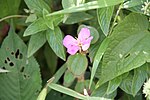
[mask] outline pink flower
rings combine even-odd
[[[86,51],[90,46],[91,41],[93,38],[93,36],[90,36],[90,30],[87,28],[82,28],[78,35],[78,38],[76,39],[69,35],[65,36],[65,38],[63,40],[63,45],[67,48],[67,52],[72,55],[75,55],[73,54],[77,53],[78,49],[81,53],[81,51]]]

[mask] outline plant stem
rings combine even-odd
[[[115,23],[119,14],[120,11],[122,7],[122,4],[121,4],[118,9],[115,16],[113,23],[110,29],[109,36],[111,34],[115,25]]]
[[[26,15],[9,15],[11,16],[7,16],[5,17],[0,19],[0,23],[1,22],[7,19],[12,18],[18,18],[29,17]]]

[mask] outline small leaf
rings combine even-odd
[[[71,85],[75,79],[75,78],[72,73],[68,70],[65,72],[64,79],[64,83],[63,81],[64,86],[68,87],[71,86]]]
[[[32,35],[37,33],[48,29],[48,27],[45,23],[45,20],[42,18],[38,18],[40,19],[35,20],[33,23],[28,26],[24,33],[24,36]]]
[[[31,36],[29,43],[28,50],[28,57],[32,56],[39,48],[43,46],[46,41],[46,36],[45,31],[38,33]]]
[[[108,6],[110,7],[101,8],[97,10],[97,15],[99,24],[102,30],[105,35],[106,36],[107,36],[109,32],[109,28],[110,24],[114,9],[114,6]]]
[[[67,8],[76,6],[76,1],[78,0],[62,0],[62,5],[64,9]]]
[[[78,53],[74,55],[71,55],[68,57],[67,64],[68,69],[76,76],[80,76],[80,75],[84,74],[84,73],[87,68],[88,62],[86,56],[87,55],[80,54]]]
[[[30,22],[34,22],[37,18],[36,14],[30,14],[27,18],[25,22],[26,23]]]
[[[62,42],[63,39],[61,31],[59,27],[56,27],[54,30],[48,29],[46,33],[47,40],[50,46],[57,56],[64,60],[65,60],[66,57],[64,49]]]
[[[51,10],[49,6],[43,1],[45,0],[24,0],[27,5],[29,9],[35,11],[36,14],[40,16],[42,16],[43,9],[45,9],[50,12]]]
[[[47,87],[45,87],[40,93],[37,99],[38,100],[45,100],[47,93]]]

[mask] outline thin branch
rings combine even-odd
[[[5,17],[0,19],[0,23],[1,22],[7,19],[12,18],[20,18],[29,17],[26,15],[9,15],[11,16],[7,16]]]

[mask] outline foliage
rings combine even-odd
[[[141,100],[150,99],[144,97],[142,90],[146,96],[150,96],[148,89],[149,83],[144,83],[150,77],[150,21],[150,0],[73,0],[1,0],[0,5],[1,14],[0,15],[0,41],[1,45],[0,50],[0,100],[54,100],[52,99],[61,100],[72,100],[76,99],[89,100],[111,100],[115,99],[120,100]],[[68,49],[72,50],[77,49],[77,53],[69,55]],[[68,36],[67,41],[63,42],[66,35]],[[86,31],[79,32],[83,29],[86,29]],[[144,91],[142,87],[144,85]]]

